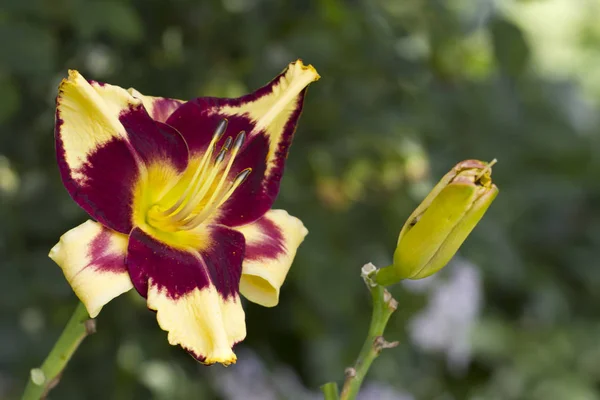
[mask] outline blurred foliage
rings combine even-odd
[[[403,344],[379,357],[368,378],[421,399],[515,400],[519,399],[600,400],[600,268],[597,250],[600,246],[600,67],[599,0],[454,0],[287,0],[133,0],[111,1],[61,0],[0,0],[0,298],[0,398],[17,398],[32,367],[41,363],[75,306],[75,296],[47,253],[62,233],[87,219],[62,187],[54,159],[52,128],[57,84],[69,68],[78,69],[88,78],[136,88],[143,93],[185,99],[202,95],[235,96],[263,85],[293,59],[300,58],[316,66],[323,79],[310,88],[277,205],[302,219],[310,232],[299,252],[277,307],[269,310],[247,303],[248,339],[238,348],[253,351],[264,362],[267,375],[289,370],[312,391],[327,380],[338,379],[357,354],[367,329],[370,307],[358,270],[367,261],[389,265],[400,226],[433,184],[458,161],[470,158],[500,160],[493,173],[501,194],[460,252],[478,268],[482,302],[469,333],[470,356],[464,368],[454,368],[442,351],[428,351],[416,345],[408,330],[410,320],[428,304],[430,294],[401,285],[392,289],[401,306],[391,321],[387,336]],[[58,399],[209,399],[226,397],[218,379],[246,362],[242,355],[236,367],[201,367],[179,348],[171,347],[141,298],[130,292],[106,306],[98,320],[98,333],[86,340],[51,397]],[[448,298],[445,306],[457,314],[453,299]]]

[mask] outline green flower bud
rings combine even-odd
[[[482,217],[498,193],[498,189],[491,181],[491,168],[497,160],[487,163],[476,160],[466,160],[456,165],[450,172],[446,174],[410,216],[400,232],[392,266],[380,269],[376,276],[376,282],[382,285],[389,285],[404,279],[420,279],[432,275],[447,264]]]

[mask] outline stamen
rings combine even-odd
[[[225,119],[220,120],[215,131],[213,135],[213,140],[216,142],[220,140],[225,132],[228,124],[228,120],[224,118]]]
[[[221,139],[227,127],[228,121],[226,118],[219,121],[210,143],[200,163],[182,196],[177,200],[175,204],[163,212],[166,217],[176,211],[184,202],[190,193],[194,193],[205,174],[206,169],[205,168],[211,158],[214,151],[216,143]],[[231,143],[229,136],[225,144]]]
[[[246,133],[245,131],[241,131],[236,138],[234,145],[234,150],[239,150],[243,144],[246,138]]]
[[[235,158],[239,150],[242,146],[245,140],[246,136],[245,132],[241,131],[236,138],[233,148],[226,167],[221,176],[221,178],[218,184],[207,203],[205,204],[204,208],[193,220],[203,220],[217,207],[212,207],[213,204],[217,197],[220,193],[223,186],[226,181]]]
[[[230,198],[233,193],[245,180],[249,176],[252,171],[252,168],[246,168],[237,175],[229,189],[221,198],[217,203],[215,203],[210,207],[207,206],[202,212],[195,217],[190,219],[187,223],[180,227],[185,230],[190,230],[195,228],[201,224],[209,215],[223,204]],[[216,194],[219,191],[215,191]]]
[[[202,200],[212,185],[219,171],[219,167],[223,160],[226,153],[225,149],[222,149],[216,158],[214,164],[210,173],[206,180],[199,180],[196,184],[192,195],[183,208],[170,217],[174,220],[179,221],[184,220]]]
[[[163,216],[181,229],[188,230],[198,226],[219,207],[228,200],[236,189],[241,185],[251,172],[251,168],[243,169],[232,181],[228,181],[229,174],[238,153],[244,145],[246,138],[246,133],[241,130],[234,141],[231,136],[227,137],[218,153],[212,162],[217,142],[221,140],[227,128],[227,120],[223,119],[218,124],[205,153],[183,193],[172,206],[162,212]],[[203,209],[194,216],[191,216],[201,203]],[[228,188],[224,190],[224,186],[227,181],[231,182]],[[210,190],[211,194],[209,200],[204,199]],[[227,156],[227,164],[223,169],[223,164]]]
[[[475,181],[479,181],[485,174],[491,170],[494,165],[498,162],[497,159],[494,158],[491,162],[489,162],[486,166],[476,177]]]
[[[232,142],[232,138],[230,135],[226,140],[223,146],[223,149],[229,150]]]
[[[224,160],[227,149],[223,148],[222,148],[220,152],[218,154],[215,160],[214,165],[218,165],[219,164]]]
[[[233,193],[245,180],[250,174],[252,172],[252,168],[247,168],[238,174],[235,179],[231,187],[227,193],[222,197],[221,201],[217,204],[216,208],[220,207],[220,206],[226,202]]]

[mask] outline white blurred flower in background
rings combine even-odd
[[[386,385],[378,383],[367,383],[362,387],[360,392],[357,397],[357,400],[414,400],[414,397],[408,394],[399,392],[396,389]]]
[[[290,367],[283,365],[277,365],[269,369],[256,352],[240,346],[235,348],[238,355],[238,364],[224,368],[211,368],[210,372],[214,389],[224,398],[228,400],[322,400],[322,394],[317,390],[307,389],[302,383],[299,376]],[[362,388],[357,400],[415,400],[412,396],[400,392],[389,386],[374,382],[370,382]]]
[[[226,368],[210,368],[215,388],[225,399],[232,400],[278,400],[284,398],[292,400],[317,400],[321,397],[317,391],[311,392],[302,385],[298,376],[288,367],[280,365],[268,370],[261,358],[252,350],[242,347],[236,347],[236,352],[238,356],[238,363]]]
[[[482,287],[480,274],[476,266],[464,259],[456,257],[442,273],[417,281],[404,281],[409,290],[417,292],[428,292],[429,300],[427,307],[414,317],[410,322],[408,328],[412,343],[423,350],[445,352],[449,368],[453,373],[461,373],[468,365],[471,358],[471,352],[470,333],[481,311],[482,295]]]

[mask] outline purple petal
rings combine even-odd
[[[64,185],[75,202],[97,221],[114,230],[123,233],[128,233],[132,228],[131,222],[133,195],[132,190],[138,178],[138,172],[137,165],[125,141],[116,138],[99,146],[87,155],[86,163],[74,171],[70,170],[64,155],[64,149],[61,138],[57,134],[56,139],[56,148],[58,165]],[[59,130],[61,121],[57,120],[57,130]]]
[[[153,163],[166,163],[175,167],[179,172],[183,172],[187,166],[189,157],[187,145],[184,139],[175,129],[168,125],[154,120],[150,117],[142,105],[138,105],[120,114],[119,119],[125,128],[131,144],[134,150],[142,159],[147,166]]]
[[[278,193],[281,175],[274,176],[269,180],[264,180],[267,167],[266,160],[268,149],[267,139],[263,136],[257,136],[242,152],[236,159],[233,165],[231,176],[235,176],[246,168],[252,168],[252,172],[240,186],[236,189],[232,195],[221,207],[217,219],[213,222],[232,227],[248,224],[262,217],[272,206]]]
[[[153,238],[138,228],[134,228],[130,235],[127,262],[129,272],[135,288],[142,296],[147,297],[149,280],[161,291],[165,291],[171,299],[176,299],[196,289],[203,289],[211,285],[215,287],[222,297],[226,299],[238,293],[245,242],[242,234],[229,228],[217,226],[210,226],[210,243],[203,249],[199,251],[187,251],[175,248]]]
[[[135,89],[131,88],[127,91],[134,97],[141,100],[149,115],[156,121],[165,122],[168,118],[181,104],[185,103],[184,101],[176,99],[148,96],[145,96]]]
[[[220,121],[226,118],[228,121],[227,129],[217,147],[219,147],[225,141],[227,136],[231,136],[235,137],[240,131],[250,132],[254,125],[250,119],[243,115],[231,115],[219,112],[221,108],[233,105],[239,103],[239,99],[228,99],[212,97],[202,97],[191,100],[180,106],[174,111],[166,121],[167,124],[175,128],[184,138],[188,145],[191,156],[201,156],[206,150]]]

